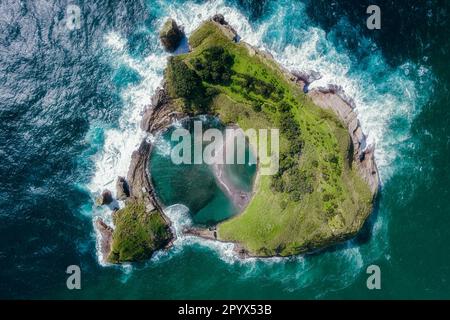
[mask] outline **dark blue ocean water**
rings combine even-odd
[[[450,239],[449,172],[450,143],[449,74],[449,5],[447,1],[378,1],[382,11],[382,29],[375,32],[365,29],[366,9],[370,1],[218,1],[75,1],[81,10],[81,29],[68,30],[65,19],[68,1],[1,1],[0,9],[0,298],[398,298],[448,298],[450,294],[450,253],[446,246]],[[171,251],[158,254],[148,262],[121,267],[102,266],[99,262],[92,220],[96,216],[109,217],[107,210],[93,207],[93,196],[106,187],[111,187],[117,175],[126,173],[130,155],[142,137],[138,124],[143,109],[161,80],[167,55],[158,42],[157,31],[166,17],[173,16],[190,32],[203,20],[218,12],[223,13],[245,41],[271,51],[277,60],[288,68],[319,71],[323,76],[316,85],[339,84],[354,98],[363,128],[377,148],[376,157],[382,180],[382,189],[377,208],[361,234],[354,240],[316,255],[285,259],[238,261],[230,254],[231,248],[181,237]],[[365,269],[372,264],[380,265],[382,273],[382,291],[367,291]],[[66,267],[72,264],[80,265],[82,272],[82,291],[71,291],[66,288]],[[187,223],[185,214],[175,206],[169,214],[179,224]]]

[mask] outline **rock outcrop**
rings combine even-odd
[[[168,229],[171,224],[170,220],[165,216],[163,210],[156,197],[155,192],[151,183],[151,177],[147,169],[152,147],[151,139],[145,138],[137,150],[133,152],[126,180],[124,177],[118,177],[116,184],[117,199],[126,201],[126,207],[135,203],[143,203],[145,213],[153,215],[156,214],[161,216],[165,222]],[[165,89],[158,89],[152,100],[152,105],[145,109],[141,125],[142,129],[150,134],[155,134],[170,126],[174,120],[185,117],[185,114],[176,111],[172,101],[166,93]],[[108,226],[99,218],[95,223],[96,228],[101,235],[100,246],[104,261],[106,262],[111,252],[114,230]],[[102,203],[106,201],[113,200],[110,191],[103,193],[101,199]],[[173,242],[169,239],[163,243],[167,243],[166,248]]]
[[[103,262],[106,262],[109,254],[111,250],[112,239],[113,229],[103,222],[102,218],[98,218],[95,222],[96,229],[97,229],[100,235],[100,243],[99,243],[101,255],[102,255]]]
[[[231,40],[235,42],[237,42],[241,39],[235,29],[228,24],[223,15],[219,14],[215,14],[210,20],[216,23],[220,28],[224,34],[226,36]]]
[[[312,71],[306,72],[298,70],[295,70],[291,71],[292,74],[293,75],[299,80],[303,81],[305,85],[309,85],[311,82],[319,80],[322,77],[319,72],[315,71]]]
[[[211,240],[217,240],[217,232],[215,227],[207,228],[202,228],[190,227],[183,230],[183,234],[191,235]]]
[[[152,103],[145,111],[141,123],[141,128],[142,130],[151,134],[155,134],[168,127],[172,124],[174,120],[180,119],[186,116],[183,112],[177,110],[174,106],[165,88],[158,88],[155,94],[152,98]]]
[[[117,200],[124,200],[129,197],[130,197],[130,193],[128,184],[124,177],[119,176],[116,182],[116,196]]]
[[[173,52],[179,45],[184,36],[183,30],[177,25],[176,21],[172,19],[168,19],[164,24],[159,34],[160,40],[165,49],[169,52]]]
[[[131,161],[127,177],[130,185],[130,195],[134,198],[144,201],[145,207],[147,212],[151,212],[156,209],[158,209],[153,199],[151,192],[150,184],[148,179],[147,174],[148,157],[151,151],[151,144],[144,140],[136,151],[133,152]]]
[[[216,227],[204,228],[190,227],[183,230],[183,234],[201,238],[207,240],[217,241],[222,242],[222,241],[218,239],[217,231]],[[239,258],[243,259],[252,257],[252,255],[240,244],[235,242],[234,244],[233,251]]]
[[[155,191],[151,182],[151,176],[148,170],[148,163],[151,152],[153,146],[149,138],[147,138],[142,141],[140,146],[137,150],[133,152],[131,162],[128,173],[127,178],[130,190],[130,196],[144,201],[146,207],[146,211],[150,212],[156,209],[160,212],[170,226],[170,220],[163,214],[163,210],[157,199]],[[141,128],[149,134],[156,134],[161,132],[170,126],[173,122],[186,116],[184,113],[177,111],[172,101],[164,88],[159,88],[153,97],[151,106],[147,107],[144,113],[141,123]]]
[[[117,198],[121,200],[125,200],[126,206],[115,213],[113,217],[116,224],[121,215],[125,214],[133,217],[131,224],[128,217],[122,223],[122,231],[116,236],[114,230],[108,226],[100,218],[96,222],[96,227],[101,236],[101,241],[100,245],[102,254],[104,260],[115,263],[122,263],[122,257],[117,252],[117,245],[120,249],[120,244],[124,237],[130,236],[129,242],[135,247],[142,245],[149,245],[147,239],[137,239],[129,229],[141,227],[135,223],[133,219],[142,219],[142,215],[152,215],[153,217],[150,221],[157,224],[156,230],[160,230],[164,225],[164,239],[157,239],[157,231],[154,236],[150,236],[150,240],[155,242],[150,247],[146,249],[155,251],[170,246],[174,236],[170,229],[171,222],[164,214],[163,210],[156,197],[155,192],[151,183],[151,177],[147,169],[152,147],[150,139],[146,138],[141,143],[138,149],[132,153],[131,161],[126,179],[119,176],[116,185]],[[159,89],[152,100],[152,105],[148,107],[145,111],[141,125],[144,131],[148,132],[149,134],[158,132],[164,128],[169,126],[177,116],[182,116],[182,114],[175,111],[172,102],[169,98],[164,89]],[[143,259],[151,255],[152,252],[147,252],[142,256],[130,256],[125,254],[126,261]],[[123,233],[124,228],[128,228],[126,234]],[[139,230],[135,234],[141,234]],[[141,245],[138,241],[144,241]],[[116,246],[115,252],[112,246]],[[121,226],[116,225],[116,229]],[[115,237],[119,236],[118,241]],[[124,222],[127,226],[123,226]],[[154,225],[152,223],[149,228]],[[110,254],[113,254],[112,259]]]
[[[98,206],[107,205],[111,204],[113,201],[114,200],[112,194],[109,190],[105,189],[101,194],[100,196],[96,198],[96,203]]]

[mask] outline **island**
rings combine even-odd
[[[252,193],[240,213],[212,227],[195,226],[183,231],[189,234],[211,240],[235,243],[236,254],[241,257],[283,257],[310,252],[336,244],[351,238],[357,234],[372,211],[379,187],[379,178],[374,156],[374,146],[368,146],[350,98],[338,86],[310,89],[311,76],[302,72],[288,71],[277,63],[271,55],[240,40],[239,36],[222,15],[215,15],[197,28],[188,39],[189,51],[169,57],[162,88],[158,89],[143,116],[141,128],[151,135],[160,134],[177,120],[200,115],[213,115],[226,125],[257,129],[280,128],[279,171],[274,175],[261,175],[257,172]],[[153,146],[151,139],[145,139],[133,154],[127,178],[118,178],[117,191],[125,202],[125,207],[113,213],[114,229],[98,219],[95,224],[101,235],[101,251],[105,262],[118,263],[148,259],[157,250],[170,247],[175,234],[154,189],[148,163]],[[171,20],[165,24],[161,36],[168,51],[174,51],[183,31]]]

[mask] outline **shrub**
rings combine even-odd
[[[201,78],[206,82],[214,84],[229,84],[233,73],[232,67],[234,63],[234,57],[227,51],[222,47],[212,47],[207,49],[203,52],[201,57],[197,57],[197,58],[193,60],[192,65],[197,71]]]
[[[276,101],[280,100],[278,95],[276,94],[278,91],[276,87],[271,83],[266,82],[249,75],[245,74],[239,74],[236,81],[247,93],[253,93],[256,95],[260,95],[267,99],[271,99]]]
[[[155,211],[149,213],[145,212],[145,206],[143,202],[129,202],[126,206],[115,213],[114,218],[114,223],[116,227],[114,231],[110,254],[108,260],[113,263],[117,263],[129,261],[136,261],[146,259],[150,257],[154,251],[160,249],[166,245],[170,239],[171,235],[169,227],[164,220],[159,212]]]
[[[254,101],[253,103],[252,101],[252,109],[256,112],[260,112],[262,109],[262,104],[258,102]]]
[[[284,187],[283,182],[282,175],[279,171],[278,173],[272,176],[271,181],[271,189],[274,191],[278,192],[282,192],[284,191]]]
[[[289,140],[293,140],[296,139],[300,137],[300,128],[296,121],[295,120],[292,113],[290,112],[283,112],[280,114],[279,125],[281,130],[286,136]]]
[[[195,99],[195,98],[204,94],[204,88],[200,78],[195,71],[189,68],[184,61],[171,57],[169,61],[168,68],[168,75],[169,85],[171,90],[172,95],[183,98],[189,101]]]

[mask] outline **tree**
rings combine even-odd
[[[232,55],[222,47],[212,47],[207,49],[203,52],[202,56],[197,58],[193,60],[192,64],[199,74],[202,79],[207,82],[214,84],[228,84],[231,79],[231,75],[233,74],[232,67],[234,63],[234,56]]]
[[[204,94],[204,88],[202,82],[200,78],[195,71],[189,68],[184,61],[173,57],[169,59],[168,72],[168,76],[169,82],[172,92],[172,94],[178,97],[184,98],[189,101],[193,99],[197,96],[200,96]]]

